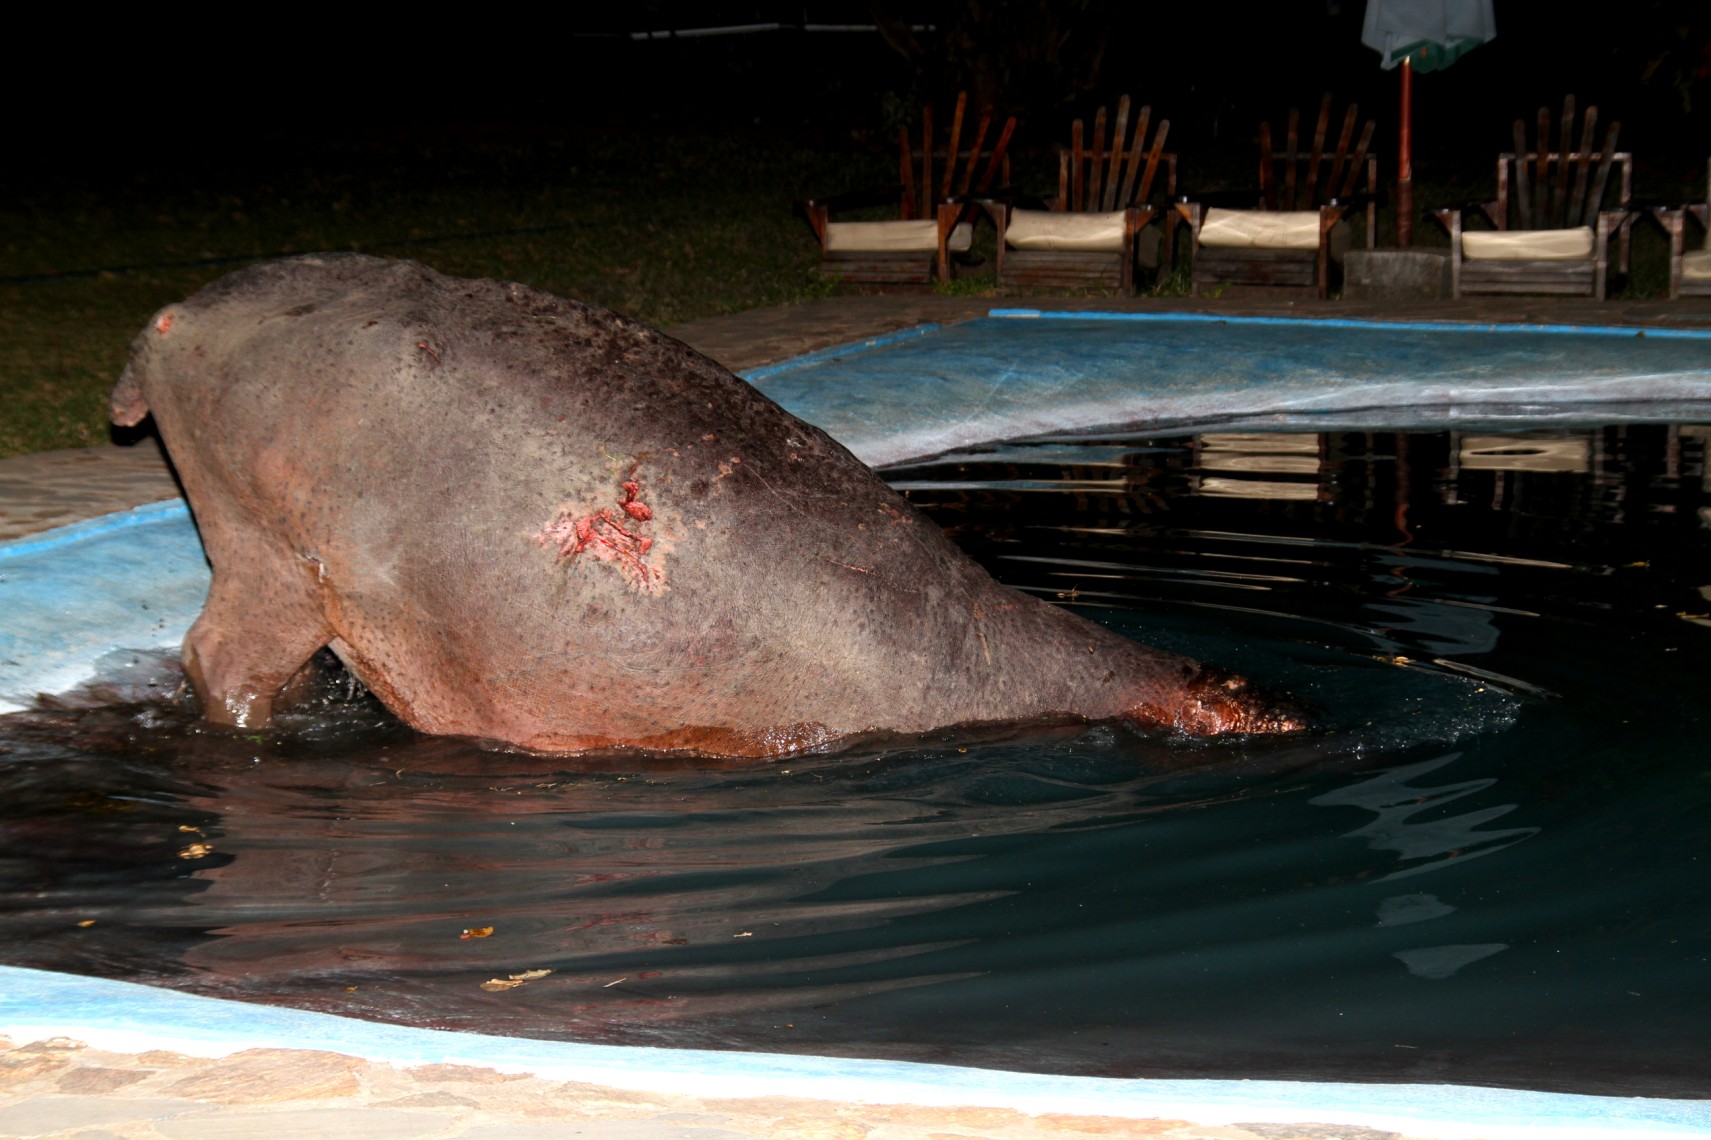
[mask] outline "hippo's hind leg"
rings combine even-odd
[[[313,570],[288,554],[277,554],[271,544],[247,546],[237,559],[222,556],[214,543],[207,543],[214,572],[210,594],[202,612],[183,643],[183,666],[209,721],[240,727],[255,727],[268,723],[280,690],[334,634],[322,610]]]

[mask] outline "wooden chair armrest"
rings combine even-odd
[[[1652,205],[1646,209],[1646,213],[1664,232],[1670,243],[1670,256],[1672,260],[1680,256],[1685,248],[1686,222],[1690,210],[1685,206],[1674,206]]]
[[[1431,216],[1443,226],[1449,237],[1452,265],[1459,266],[1462,256],[1463,215],[1469,207],[1439,207],[1428,210]]]
[[[825,206],[812,199],[806,199],[795,202],[795,212],[806,219],[824,255],[829,212]]]
[[[1670,294],[1672,298],[1679,296],[1683,259],[1688,247],[1687,224],[1689,218],[1694,218],[1706,232],[1705,247],[1711,250],[1711,205],[1696,203],[1677,206],[1652,206],[1647,213],[1664,230],[1669,242],[1670,276]]]
[[[1184,196],[1173,202],[1172,207],[1176,216],[1190,228],[1191,241],[1194,248],[1198,247],[1199,237],[1205,214],[1205,207],[1200,201]]]
[[[1132,205],[1124,208],[1124,248],[1128,257],[1133,255],[1137,235],[1159,215],[1159,211],[1151,205]]]
[[[1617,233],[1631,225],[1639,216],[1639,212],[1629,209],[1616,209],[1612,210],[1601,210],[1598,215],[1596,231],[1599,243],[1607,242],[1610,236]]]
[[[1493,225],[1491,212],[1495,207],[1495,202],[1471,201],[1452,206],[1428,208],[1428,212],[1448,228],[1448,218],[1454,216],[1458,221],[1458,229],[1466,217],[1478,217]]]
[[[1698,203],[1674,204],[1652,203],[1648,204],[1633,204],[1634,212],[1648,214],[1667,230],[1671,229],[1673,225],[1682,225],[1689,219],[1695,220],[1703,227],[1711,228],[1711,224],[1708,220],[1711,210],[1706,204]]]
[[[1322,243],[1330,229],[1350,213],[1353,208],[1352,204],[1334,199],[1321,205],[1319,209],[1321,236]]]

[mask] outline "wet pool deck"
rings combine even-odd
[[[727,1098],[622,1089],[460,1064],[395,1065],[330,1051],[265,1047],[205,1058],[160,1048],[110,1052],[75,1039],[32,1034],[0,1039],[0,1136],[178,1138],[273,1136],[451,1137],[717,1140],[744,1137],[874,1140],[978,1137],[1167,1136],[1190,1140],[1389,1139],[1403,1134],[1357,1123],[1329,1109],[1322,1123],[1231,1121],[1229,1115],[1188,1111],[1154,1119],[1024,1111],[975,1103],[963,1106],[891,1105],[782,1096]],[[933,295],[861,295],[696,321],[667,331],[736,371],[926,323],[951,324],[1012,303],[1036,308],[1364,319],[1711,328],[1711,299],[1601,303],[1576,299],[1512,298],[1425,302],[1321,302],[1228,297],[1210,300],[941,297]],[[158,447],[149,441],[134,447],[103,446],[0,460],[0,542],[178,495]],[[1581,1131],[1561,1119],[1532,1126],[1496,1126],[1472,1110],[1464,1121],[1441,1117],[1407,1133],[1420,1136],[1567,1136]],[[1610,1131],[1587,1119],[1585,1136],[1708,1134],[1693,1127]]]

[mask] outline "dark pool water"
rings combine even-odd
[[[1635,425],[1501,436],[1488,433],[1223,434],[1015,445],[887,473],[1000,577],[1140,638],[1238,668],[1307,701],[1322,727],[1304,738],[1192,744],[1105,727],[911,744],[721,773],[614,762],[595,772],[413,735],[338,688],[279,732],[246,735],[206,729],[148,682],[171,684],[172,662],[138,654],[117,661],[103,690],[0,720],[0,960],[425,1026],[591,1041],[880,1056],[1085,1074],[1455,1081],[1630,1094],[1711,1096],[1711,754],[1705,709],[1711,639],[1707,428]]]

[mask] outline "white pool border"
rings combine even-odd
[[[728,1098],[786,1096],[842,1102],[1007,1108],[1023,1112],[1180,1119],[1203,1125],[1232,1125],[1247,1122],[1354,1125],[1424,1137],[1502,1136],[1598,1140],[1711,1135],[1711,1102],[1581,1095],[1436,1084],[1378,1084],[1261,1080],[1160,1080],[1055,1076],[933,1064],[748,1052],[577,1044],[403,1027],[305,1011],[209,998],[129,983],[0,966],[0,1032],[19,1042],[64,1036],[123,1053],[162,1048],[193,1056],[218,1057],[249,1048],[324,1049],[401,1067],[448,1062],[645,1092]]]

